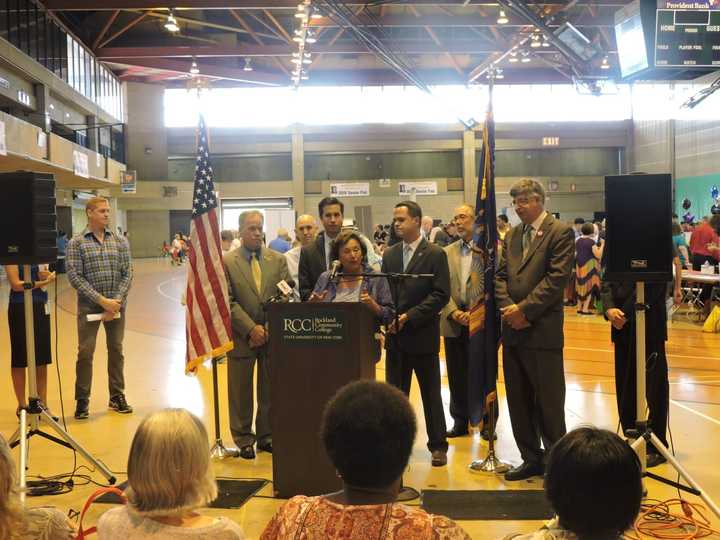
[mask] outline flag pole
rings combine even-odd
[[[496,387],[486,395],[482,405],[482,411],[490,426],[487,426],[481,417],[480,422],[483,431],[488,434],[488,454],[484,460],[474,460],[469,467],[471,471],[495,474],[502,474],[509,470],[511,466],[498,459],[495,449],[497,410],[497,391]],[[493,144],[491,140],[491,131],[488,125],[491,121],[493,89],[497,72],[493,66],[488,73],[488,112],[483,129],[483,170],[479,171],[483,182],[479,182],[476,213],[482,208],[480,202],[494,201],[489,197],[494,197],[494,167]],[[485,249],[485,264],[492,264],[490,277],[494,277],[494,271],[497,254],[496,246],[490,246],[490,241],[497,243],[496,235],[492,234],[493,224],[488,227],[484,227],[480,237],[486,243],[479,249]],[[485,322],[482,330],[485,334],[483,341],[483,351],[488,352],[490,345],[487,340],[492,339],[496,327],[488,322],[491,317],[495,317],[495,303],[491,301],[492,313],[485,310],[482,315]],[[494,202],[490,202],[489,206],[483,205],[483,215],[487,223],[496,219]],[[494,282],[489,284],[485,283],[484,291],[494,287]],[[490,362],[487,354],[483,354],[483,362]],[[497,349],[494,349],[494,362],[497,363]],[[492,215],[486,215],[488,210],[492,211]],[[484,280],[489,280],[486,273]],[[495,378],[498,373],[495,369]],[[493,347],[497,344],[494,340]]]
[[[211,458],[218,459],[224,459],[230,457],[239,457],[240,453],[238,449],[233,447],[225,447],[221,436],[220,429],[219,400],[217,365],[226,357],[213,356],[212,361],[213,400],[214,418],[215,442],[210,451]]]
[[[214,459],[224,459],[230,457],[240,457],[239,449],[225,446],[221,436],[219,402],[218,364],[223,362],[226,357],[223,353],[233,347],[231,342],[222,344],[211,351],[205,350],[200,352],[200,356],[193,361],[190,371],[195,371],[198,362],[204,358],[211,357],[213,398],[214,443],[210,450],[210,456]],[[202,154],[200,146],[203,145],[205,154],[207,171],[200,183],[213,188],[208,190],[211,203],[216,204],[213,200],[214,189],[212,178],[212,169],[209,163],[209,131],[202,118],[202,113],[199,113],[198,124],[195,141],[195,147],[199,149],[198,154]],[[194,90],[199,104],[202,90],[207,88],[207,84],[200,78],[195,78],[189,83],[188,91]],[[191,229],[191,245],[212,239],[214,235],[205,233],[193,239],[192,235],[199,235],[194,225]],[[221,263],[217,263],[214,275],[221,274],[221,281],[225,279]],[[217,249],[219,254],[219,238],[217,238],[217,245],[211,243],[207,249]],[[215,298],[215,302],[227,302],[227,294],[225,293],[223,298]],[[194,271],[192,260],[188,272],[188,280]],[[199,164],[196,168],[196,179],[195,188],[198,188],[198,183],[199,174],[197,170]],[[217,230],[210,224],[204,224],[203,228],[208,227],[207,230]],[[200,210],[193,205],[193,217]],[[225,331],[229,332],[229,320],[225,322]],[[196,356],[197,352],[189,358]],[[213,207],[212,212],[217,211]]]

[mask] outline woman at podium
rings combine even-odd
[[[313,302],[359,302],[368,306],[373,312],[381,323],[388,324],[392,320],[394,308],[388,282],[384,277],[368,275],[376,272],[370,268],[367,262],[367,248],[357,232],[351,231],[342,231],[331,245],[330,260],[339,262],[339,267],[336,263],[328,270],[321,274],[308,301]]]

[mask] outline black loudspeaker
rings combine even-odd
[[[606,242],[603,255],[605,266],[604,279],[612,281],[639,282],[667,282],[672,281],[673,246],[672,241],[672,189],[671,176],[667,174],[630,174],[632,175],[605,176]]]
[[[0,264],[39,264],[55,262],[57,258],[57,245],[55,184],[54,175],[22,171],[18,172],[0,174],[0,248]]]

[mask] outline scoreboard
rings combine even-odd
[[[720,67],[720,0],[680,1],[658,0],[656,23],[655,67]]]

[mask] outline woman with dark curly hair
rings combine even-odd
[[[261,535],[261,540],[289,540],[299,538],[306,540],[389,540],[399,538],[406,540],[470,540],[469,536],[452,520],[395,502],[401,485],[401,476],[408,463],[416,433],[416,421],[412,407],[403,393],[388,384],[372,381],[358,381],[341,388],[327,405],[322,421],[321,436],[325,448],[342,481],[343,487],[339,492],[317,497],[296,496],[289,500],[275,515]]]
[[[321,274],[308,301],[313,302],[360,302],[368,306],[382,323],[389,323],[393,316],[393,304],[387,279],[379,277],[375,278],[359,276],[359,274],[375,273],[367,264],[367,248],[357,232],[349,230],[338,234],[331,247],[330,254],[330,261],[340,260],[340,271],[342,275],[337,279],[330,279],[331,271],[326,271]]]
[[[545,482],[546,495],[557,516],[533,534],[506,537],[516,540],[618,540],[633,524],[639,512],[642,498],[641,468],[639,460],[629,445],[615,433],[592,427],[581,427],[570,432],[557,442],[551,451],[546,469]]]

